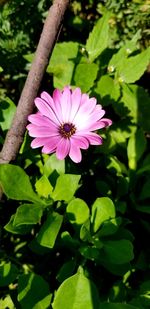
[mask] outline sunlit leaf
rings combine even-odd
[[[62,224],[63,218],[63,216],[55,212],[53,212],[48,215],[47,219],[42,226],[37,236],[37,240],[41,246],[47,247],[49,248],[53,248],[56,239]]]
[[[94,27],[87,40],[86,45],[86,51],[87,49],[89,59],[91,62],[95,60],[102,52],[107,46],[108,45],[109,33],[109,19],[110,15],[109,12],[106,12],[99,20],[95,26]]]
[[[64,174],[65,175],[60,175],[57,180],[56,185],[53,192],[52,191],[51,197],[52,197],[54,201],[62,200],[67,201],[71,200],[71,199],[74,195],[79,186],[79,181],[81,176],[80,175]]]
[[[2,188],[7,197],[12,199],[19,200],[24,200],[43,203],[33,190],[30,182],[29,177],[21,167],[9,164],[1,164],[0,167],[0,182],[2,186]]]
[[[93,228],[94,233],[95,232],[100,228],[101,224],[107,220],[111,219],[115,217],[115,208],[113,203],[110,198],[105,197],[101,197],[103,198],[97,198],[92,207],[92,213],[91,220]]]
[[[92,282],[87,278],[84,275],[81,271],[78,271],[78,273],[64,281],[56,292],[52,306],[53,309],[58,309],[62,308],[69,309],[86,309],[84,308],[92,309],[96,309],[99,302],[98,294],[96,288]]]

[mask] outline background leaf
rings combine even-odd
[[[94,61],[102,52],[107,46],[108,42],[109,34],[109,19],[110,15],[109,12],[106,12],[103,17],[102,16],[94,27],[87,40],[86,44],[86,48],[90,62]]]

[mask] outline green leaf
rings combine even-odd
[[[126,115],[132,118],[131,121],[135,123],[138,123],[145,131],[149,131],[150,133],[150,120],[149,122],[150,114],[150,97],[149,95],[143,88],[136,85],[127,85],[123,84],[122,87],[122,91],[123,95],[120,101],[121,102],[118,102],[113,106],[116,112],[120,115],[124,117]]]
[[[105,221],[102,226],[99,232],[98,231],[98,235],[100,238],[105,236],[112,235],[118,230],[119,226],[122,221],[121,218],[115,218],[108,221]]]
[[[34,53],[30,53],[30,54],[23,55],[23,58],[27,60],[27,61],[31,63],[33,61],[34,57]]]
[[[107,261],[114,264],[123,264],[127,263],[133,259],[134,257],[133,251],[133,247],[132,243],[129,240],[123,239],[120,240],[108,241],[103,242],[104,246],[103,248],[106,256]]]
[[[99,309],[139,309],[139,308],[128,304],[120,303],[112,303],[108,302],[110,303],[100,303]]]
[[[1,287],[9,285],[11,283],[13,283],[16,278],[18,274],[18,269],[15,265],[10,262],[6,263],[2,265],[0,265],[0,285]]]
[[[64,175],[60,175],[57,180],[56,185],[53,192],[51,196],[54,201],[63,200],[67,202],[70,200],[71,200],[79,186],[79,181],[81,176],[80,175],[66,174]]]
[[[44,175],[36,182],[35,187],[38,194],[40,196],[47,198],[49,197],[53,190],[53,188],[51,184],[46,176],[47,175]]]
[[[64,64],[65,63],[60,64],[55,67],[55,71],[54,68],[52,73],[54,74],[53,83],[55,88],[58,88],[63,89],[65,85],[70,85],[71,83],[74,70],[74,66],[75,66],[73,62],[69,61],[68,62]]]
[[[66,210],[69,221],[73,224],[76,223],[74,224],[80,225],[84,223],[89,217],[89,209],[87,205],[82,199],[76,198],[77,199],[73,199],[68,205]]]
[[[9,129],[14,115],[16,110],[16,106],[15,105],[11,99],[7,97],[5,97],[3,101],[2,99],[0,106],[1,104],[0,109],[0,122],[2,130],[4,131]]]
[[[126,116],[131,117],[131,121],[135,123],[139,122],[138,121],[139,113],[139,105],[137,92],[138,90],[138,86],[136,85],[129,85],[123,84],[122,87],[122,96],[120,102],[117,102],[114,106],[115,111],[121,116],[125,117]]]
[[[100,249],[97,248],[93,246],[82,246],[81,245],[80,250],[81,255],[85,257],[85,258],[96,262],[97,261],[100,259]],[[102,246],[103,248],[103,245]]]
[[[111,219],[115,217],[115,208],[113,202],[107,197],[103,197],[101,198],[97,198],[93,205],[92,204],[92,209],[91,222],[93,226],[93,231],[95,232],[99,229],[103,222],[104,222],[107,220]]]
[[[112,73],[114,71],[117,69],[119,69],[120,65],[122,65],[123,61],[128,58],[129,55],[132,54],[133,51],[137,50],[137,41],[140,37],[139,36],[139,32],[137,32],[133,38],[131,39],[133,40],[128,41],[115,53],[112,57],[108,65],[108,72]]]
[[[120,87],[119,83],[117,83],[108,75],[103,75],[98,82],[96,88],[94,89],[97,94],[100,95],[100,104],[101,102],[103,106],[106,106],[112,103],[112,104],[117,101],[120,95]]]
[[[150,179],[148,179],[144,184],[142,187],[140,194],[140,200],[146,199],[150,197]]]
[[[98,65],[94,63],[79,63],[76,67],[75,71],[74,80],[77,86],[79,86],[83,92],[87,92],[93,85],[97,75],[98,69]]]
[[[142,76],[148,65],[150,60],[150,48],[148,48],[136,56],[132,56],[128,58],[123,60],[118,70],[119,78],[121,78],[123,82],[128,83],[133,83],[138,80],[139,80],[141,76]]]
[[[25,200],[29,201],[36,202],[44,203],[35,193],[33,190],[28,176],[21,167],[9,164],[1,164],[0,167],[0,182],[2,186],[2,188],[7,197],[11,199],[20,200]]]
[[[47,72],[49,73],[53,73],[54,75],[54,87],[57,88],[62,88],[66,85],[72,84],[71,83],[72,77],[74,69],[75,64],[74,63],[78,53],[78,43],[76,42],[64,42],[62,43],[57,43],[54,48],[50,61],[50,62],[47,68]]]
[[[109,21],[110,13],[108,12],[106,12],[99,20],[94,27],[87,40],[86,45],[86,50],[88,53],[88,55],[90,62],[93,62],[104,50],[108,45],[109,33]]]
[[[125,164],[124,164],[118,160],[118,158],[114,156],[110,155],[109,158],[109,162],[107,166],[108,169],[113,170],[115,171],[118,176],[124,174],[128,174],[128,172],[126,168]]]
[[[92,309],[96,309],[99,302],[98,294],[96,288],[92,282],[84,276],[84,274],[80,271],[78,271],[78,273],[64,281],[56,292],[52,306],[53,309],[58,309],[62,308],[69,309],[86,309],[84,308]]]
[[[10,296],[11,295],[7,295],[4,299],[0,299],[0,308],[3,309],[7,309],[5,308],[10,309],[15,309],[15,305],[14,305]]]
[[[150,120],[149,122],[150,116],[150,96],[148,92],[143,88],[139,86],[137,86],[136,97],[137,95],[138,109],[138,122],[141,127],[142,125],[142,127],[146,132],[150,132]]]
[[[13,225],[17,227],[21,225],[30,225],[38,223],[40,220],[43,212],[43,208],[42,205],[38,204],[24,204],[20,206],[17,209],[16,213],[14,217]]]
[[[5,230],[13,234],[19,234],[23,235],[28,234],[31,230],[32,226],[30,225],[26,225],[14,226],[14,219],[15,215],[12,215],[9,221],[4,227]]]
[[[19,277],[18,286],[18,300],[21,304],[21,308],[26,309],[30,308],[35,309],[47,309],[50,305],[52,295],[50,294],[49,293],[49,287],[47,282],[40,276],[33,273],[31,273],[26,275],[22,275]]]
[[[57,280],[61,283],[65,280],[72,275],[73,275],[76,264],[75,260],[71,260],[63,264],[58,273],[56,279],[57,277]]]
[[[42,226],[37,236],[37,240],[40,245],[49,248],[53,248],[54,245],[58,234],[62,224],[63,220],[63,216],[55,212],[54,212],[50,214],[49,214],[46,221],[45,222]]]
[[[89,219],[83,224],[82,225],[80,231],[80,239],[83,241],[87,241],[91,240],[91,236],[90,225],[90,221]]]
[[[60,174],[64,174],[65,172],[65,160],[58,160],[55,154],[52,154],[45,163],[43,168],[44,176],[45,174],[48,178],[56,169],[56,171],[60,176]]]
[[[138,169],[137,174],[141,174],[145,172],[150,172],[150,154],[148,154],[145,159],[141,162],[141,167]]]
[[[136,169],[138,160],[141,158],[146,148],[147,142],[146,144],[146,139],[142,129],[137,129],[135,133],[131,135],[131,137],[129,139],[127,149],[128,160],[129,168],[134,170]]]

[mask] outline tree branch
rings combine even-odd
[[[23,140],[24,133],[26,128],[27,120],[28,115],[32,113],[33,108],[34,104],[33,103],[38,91],[40,84],[49,61],[49,58],[52,52],[60,27],[63,17],[69,3],[69,0],[54,0],[53,4],[50,8],[43,29],[36,52],[35,57],[30,70],[27,77],[17,108],[15,115],[13,119],[11,127],[8,132],[0,155],[0,164],[8,163],[16,158],[18,152]]]

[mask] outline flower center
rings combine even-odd
[[[70,123],[65,123],[61,125],[59,129],[59,133],[63,136],[61,137],[67,138],[71,137],[76,131],[76,129],[74,125]]]

